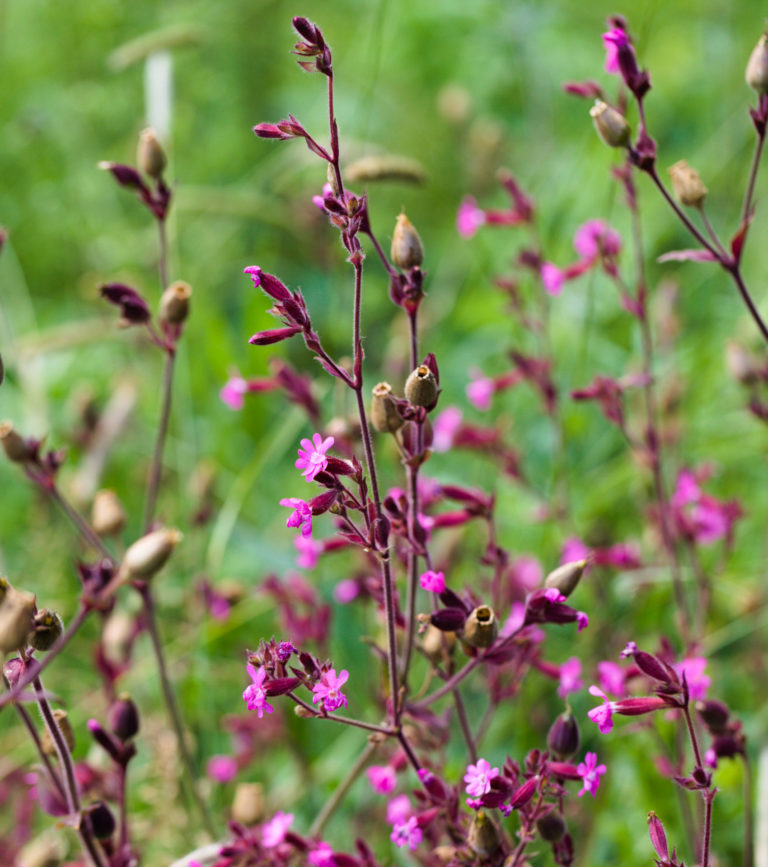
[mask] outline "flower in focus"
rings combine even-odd
[[[308,482],[313,480],[318,473],[326,469],[328,463],[326,452],[334,444],[334,437],[330,436],[323,439],[320,433],[314,433],[311,441],[305,438],[301,440],[301,447],[298,451],[299,457],[296,462],[296,468],[303,470],[302,474]]]
[[[588,718],[598,725],[599,731],[603,734],[611,733],[613,726],[612,715],[615,709],[615,703],[609,700],[605,694],[599,687],[592,685],[588,690],[591,695],[604,699],[604,703],[598,707],[594,708],[587,713]]]
[[[467,771],[463,779],[466,784],[466,793],[475,798],[479,798],[491,790],[491,780],[499,776],[499,768],[492,768],[487,760],[480,758],[475,765],[471,764],[467,766]]]
[[[579,657],[572,657],[560,666],[559,672],[560,680],[560,684],[557,691],[559,696],[564,697],[570,693],[575,692],[583,688],[583,683],[580,677],[582,669],[582,665]]]
[[[313,703],[320,702],[324,711],[331,712],[342,706],[347,707],[347,699],[341,691],[341,688],[350,675],[343,669],[337,677],[335,669],[331,669],[323,673],[320,680],[313,688]]]
[[[583,780],[583,787],[578,793],[579,798],[588,792],[594,797],[600,784],[600,777],[608,770],[604,764],[597,765],[597,758],[596,753],[589,752],[585,754],[585,761],[578,764],[577,769]]]
[[[711,684],[711,679],[704,673],[707,663],[706,657],[693,657],[684,659],[679,663],[673,665],[674,670],[682,677],[684,675],[688,685],[690,697],[693,701],[700,700],[705,700],[708,688]]]
[[[586,260],[593,261],[602,257],[613,258],[617,256],[621,249],[621,239],[618,233],[609,227],[605,221],[597,219],[587,222],[577,229],[573,241],[574,248],[580,257]]]
[[[336,862],[334,858],[334,853],[332,847],[326,842],[320,841],[313,850],[309,852],[307,860],[312,867],[335,867]]]
[[[224,784],[231,781],[236,776],[238,769],[237,762],[234,757],[225,755],[215,755],[208,761],[206,770],[208,777],[217,782]]]
[[[543,286],[547,293],[553,296],[557,296],[561,293],[566,277],[565,272],[553,263],[549,262],[545,262],[541,265],[540,274]]]
[[[493,380],[484,376],[478,371],[472,371],[473,380],[466,386],[466,393],[469,400],[476,408],[482,411],[487,411],[490,407],[492,397],[495,391],[495,385]]]
[[[280,505],[294,510],[286,522],[286,526],[292,528],[301,527],[301,536],[306,537],[311,536],[312,530],[312,514],[310,505],[305,501],[299,498],[285,498],[280,501]]]
[[[394,769],[388,764],[383,766],[370,766],[366,771],[366,775],[374,791],[380,794],[389,794],[395,789],[396,783],[396,774]]]
[[[444,573],[428,570],[420,576],[420,586],[425,590],[440,594],[445,590],[445,582]]]
[[[226,384],[222,388],[219,393],[220,400],[233,410],[241,410],[244,404],[244,396],[248,391],[248,382],[242,377],[238,375],[230,377]]]
[[[422,831],[418,825],[416,817],[412,817],[402,824],[395,825],[389,838],[400,848],[407,845],[411,851],[415,851],[423,837]]]
[[[458,210],[457,217],[457,231],[463,237],[468,238],[473,236],[477,231],[486,221],[485,212],[477,206],[476,200],[472,196],[468,196],[463,199]]]
[[[284,840],[286,832],[292,823],[294,818],[293,814],[288,814],[278,811],[271,820],[262,827],[262,845],[268,848],[275,847]]]
[[[263,717],[264,712],[272,713],[274,709],[267,701],[267,697],[263,687],[263,683],[267,673],[262,665],[257,671],[250,663],[246,665],[247,671],[253,682],[243,691],[243,698],[249,710],[256,710],[259,718]]]

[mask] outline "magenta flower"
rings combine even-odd
[[[685,658],[679,663],[673,665],[674,670],[681,676],[685,675],[689,690],[690,698],[695,701],[705,699],[708,689],[711,684],[711,679],[704,673],[707,663],[706,658],[702,657]]]
[[[206,767],[207,775],[213,780],[219,783],[224,784],[231,781],[236,776],[238,769],[237,761],[232,756],[222,755],[215,755],[209,760]]]
[[[577,629],[577,634],[579,633],[589,625],[589,617],[585,612],[581,611],[577,611],[576,615]]]
[[[636,643],[633,641],[628,641],[624,648],[620,653],[620,658],[625,659],[634,655],[638,650]]]
[[[306,537],[311,536],[312,530],[312,514],[310,505],[305,501],[299,498],[285,498],[280,501],[280,505],[294,510],[286,522],[286,527],[293,528],[301,527],[301,536]]]
[[[625,694],[625,673],[621,666],[611,661],[602,661],[597,664],[597,669],[601,688],[605,691],[620,696]]]
[[[621,239],[618,233],[609,227],[605,221],[597,219],[589,221],[578,228],[574,236],[573,244],[576,251],[584,260],[595,261],[601,257],[614,258],[618,255],[621,249]]]
[[[389,794],[394,791],[396,784],[396,774],[394,769],[390,765],[378,766],[374,765],[369,767],[366,771],[366,775],[374,791],[380,794]]]
[[[566,277],[565,272],[553,263],[549,262],[544,262],[541,267],[540,274],[543,286],[547,293],[553,296],[557,296],[561,293]]]
[[[558,590],[553,587],[551,588],[547,588],[543,594],[546,599],[552,603],[558,604],[566,602],[566,597]]]
[[[510,582],[526,593],[534,590],[542,584],[543,574],[541,565],[536,558],[528,555],[522,555],[513,561],[510,567]]]
[[[613,726],[612,714],[616,711],[615,703],[611,701],[599,687],[592,685],[588,690],[591,695],[605,699],[604,703],[598,707],[594,708],[587,713],[588,718],[597,724],[600,732],[603,734],[611,733]]]
[[[318,473],[326,469],[328,462],[325,452],[334,444],[334,437],[330,436],[323,439],[320,433],[314,433],[311,441],[305,438],[300,441],[303,448],[298,450],[299,459],[295,463],[297,468],[303,470],[302,474],[307,481],[312,481]]]
[[[583,683],[580,677],[582,669],[582,665],[579,657],[571,657],[559,667],[560,684],[557,691],[559,696],[564,697],[583,688]]]
[[[286,832],[292,823],[294,818],[293,814],[288,814],[278,811],[270,821],[262,826],[262,845],[268,848],[272,848],[283,842]]]
[[[387,805],[386,816],[387,822],[391,825],[398,825],[406,822],[411,811],[411,805],[408,796],[404,794],[400,794],[390,800]]]
[[[297,552],[296,565],[300,568],[310,570],[315,568],[318,562],[320,553],[324,550],[322,542],[314,540],[311,536],[303,533],[294,539],[294,546]]]
[[[307,860],[312,867],[335,867],[336,863],[333,850],[331,846],[326,842],[322,841],[317,844],[313,850],[309,852]]]
[[[480,371],[472,371],[473,380],[466,387],[466,393],[469,400],[476,408],[482,411],[487,411],[490,407],[491,403],[491,399],[495,391],[495,385],[493,380],[482,375]]]
[[[561,552],[560,565],[564,565],[568,563],[575,562],[589,558],[591,553],[590,549],[579,539],[575,537],[571,537],[565,541]]]
[[[277,648],[277,655],[279,660],[284,663],[288,661],[292,654],[298,653],[298,649],[289,641],[280,641]]]
[[[600,777],[608,770],[604,764],[597,765],[597,758],[596,753],[588,752],[585,756],[585,760],[577,766],[577,771],[581,775],[583,782],[583,787],[578,793],[579,798],[588,792],[594,797],[600,784]]]
[[[244,404],[244,396],[248,391],[248,382],[242,377],[238,375],[236,376],[231,376],[227,382],[222,388],[219,393],[220,398],[231,410],[241,410]]]
[[[326,712],[333,712],[342,706],[347,707],[347,699],[341,691],[341,687],[348,680],[349,674],[343,669],[337,677],[335,669],[331,669],[323,673],[319,682],[313,686],[313,703],[321,702],[322,709]]]
[[[263,717],[264,712],[272,713],[274,709],[267,701],[267,697],[262,685],[266,676],[266,671],[262,665],[257,671],[250,663],[246,665],[247,671],[253,682],[243,691],[243,698],[249,710],[256,710],[259,719]]]
[[[420,586],[425,590],[440,594],[445,590],[445,582],[444,573],[428,570],[420,576]]]
[[[466,791],[472,798],[478,798],[489,792],[491,788],[491,780],[499,776],[499,768],[492,768],[487,760],[480,758],[475,765],[471,764],[467,766],[467,771],[463,779],[466,784]]]
[[[486,216],[484,211],[478,207],[475,198],[468,196],[463,199],[458,210],[457,217],[457,231],[463,237],[468,238],[473,236],[477,231],[486,221]]]
[[[619,49],[630,45],[627,33],[622,28],[614,28],[602,35],[603,40],[606,52],[605,71],[609,73],[619,73],[620,71],[618,56]]]
[[[334,599],[341,604],[348,604],[360,595],[360,587],[357,581],[353,579],[344,579],[335,586],[333,593]]]
[[[411,817],[405,822],[395,826],[389,838],[400,848],[406,845],[414,852],[423,839],[423,835],[421,829],[418,825],[416,817]]]

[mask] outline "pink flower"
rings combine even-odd
[[[581,540],[575,537],[571,537],[565,541],[561,552],[560,565],[564,565],[568,563],[575,562],[589,558],[591,551]]]
[[[366,775],[374,791],[380,794],[389,794],[395,789],[396,783],[396,774],[394,769],[388,764],[383,766],[370,766],[366,771]]]
[[[332,712],[342,706],[347,707],[347,699],[341,691],[341,687],[348,680],[349,674],[343,669],[337,677],[335,669],[331,669],[323,673],[319,682],[313,686],[313,703],[321,702],[322,709],[326,712]]]
[[[557,604],[566,602],[566,597],[558,590],[553,587],[551,588],[547,588],[544,593],[544,597],[552,603]]]
[[[597,664],[597,669],[601,688],[607,692],[620,696],[625,694],[625,675],[624,671],[620,665],[611,661],[602,661]]]
[[[575,692],[583,688],[583,683],[580,677],[582,666],[580,659],[576,657],[572,657],[560,666],[559,672],[560,680],[560,684],[557,691],[559,696],[564,697],[570,693]]]
[[[605,699],[604,703],[588,712],[588,718],[597,724],[600,732],[603,734],[611,733],[613,726],[612,714],[616,711],[615,703],[609,700],[605,694],[599,687],[592,685],[588,690],[591,695]]]
[[[389,838],[400,848],[406,845],[414,852],[423,838],[422,831],[418,825],[416,817],[411,817],[405,823],[396,825]]]
[[[341,604],[347,604],[359,596],[360,592],[360,588],[357,582],[352,579],[344,579],[335,586],[333,593],[334,599]]]
[[[590,220],[577,229],[573,240],[573,244],[576,251],[584,260],[594,261],[603,256],[607,258],[615,258],[621,250],[621,239],[617,232],[609,227],[603,220]]]
[[[581,611],[577,611],[576,615],[577,629],[577,634],[579,633],[589,625],[589,617],[585,612]]]
[[[675,490],[671,498],[671,504],[676,508],[681,508],[686,505],[696,502],[702,493],[694,473],[684,468],[678,475],[676,486]]]
[[[299,498],[285,498],[280,501],[280,505],[294,510],[286,522],[286,526],[290,528],[301,527],[301,534],[306,537],[311,536],[312,530],[312,514],[310,505],[305,501]]]
[[[597,758],[596,753],[588,752],[585,756],[585,760],[577,766],[577,772],[581,775],[583,782],[583,787],[578,793],[579,798],[588,792],[594,797],[600,784],[600,777],[608,770],[604,764],[597,765]]]
[[[444,452],[449,450],[453,444],[454,439],[462,421],[462,413],[457,407],[451,406],[441,412],[435,419],[433,423],[433,433],[432,450],[435,452]]]
[[[624,648],[620,653],[620,658],[625,659],[634,655],[638,650],[636,643],[633,641],[628,641]]]
[[[220,398],[231,410],[241,410],[244,404],[244,396],[248,391],[248,382],[240,376],[232,376],[222,388],[219,393]]]
[[[263,687],[263,683],[267,673],[262,665],[257,671],[250,663],[246,665],[247,671],[253,682],[243,691],[243,698],[249,710],[256,710],[259,719],[263,717],[264,712],[272,713],[274,709],[267,701],[267,697]]]
[[[404,794],[400,794],[389,801],[387,805],[386,816],[387,822],[392,825],[396,825],[404,823],[407,819],[411,811],[411,805],[408,796]]]
[[[286,814],[279,810],[270,821],[262,826],[262,845],[268,848],[275,847],[284,840],[286,832],[292,823],[294,818],[293,814]]]
[[[207,764],[207,774],[210,778],[219,783],[224,784],[231,781],[236,776],[238,769],[237,761],[232,756],[222,755],[218,755],[211,757]]]
[[[541,586],[543,577],[542,569],[541,565],[537,559],[531,556],[524,555],[514,560],[510,568],[510,580],[520,589],[527,593]]]
[[[444,573],[428,570],[420,576],[420,586],[425,590],[440,594],[445,590],[445,582]]]
[[[333,850],[327,842],[321,841],[315,847],[308,855],[308,863],[314,867],[335,867],[336,863]]]
[[[485,211],[477,207],[477,202],[473,197],[467,196],[463,200],[458,210],[457,217],[457,231],[463,237],[468,238],[473,236],[476,232],[486,221]]]
[[[466,393],[469,400],[476,408],[482,411],[487,411],[490,407],[491,403],[491,399],[495,391],[495,385],[493,380],[482,375],[480,371],[474,371],[471,373],[473,380],[466,386]]]
[[[561,293],[566,277],[565,272],[553,263],[549,262],[544,262],[541,267],[540,274],[543,285],[547,293],[553,296],[557,296]]]
[[[311,570],[314,569],[318,562],[320,553],[323,551],[323,543],[312,539],[310,535],[302,533],[294,539],[294,546],[298,555],[296,561],[296,565],[300,568]]]
[[[605,71],[611,73],[616,73],[620,72],[618,57],[619,48],[629,46],[629,39],[625,31],[620,28],[614,28],[603,34],[602,37],[606,51]]]
[[[674,670],[682,677],[684,673],[687,682],[691,700],[705,700],[708,688],[711,684],[711,679],[704,673],[707,663],[706,658],[702,657],[685,658],[679,663],[673,665]]]
[[[471,764],[467,766],[467,771],[463,779],[466,784],[466,793],[475,798],[478,798],[489,792],[491,788],[491,780],[499,776],[499,768],[492,768],[487,760],[480,758],[475,765]]]
[[[328,462],[325,452],[334,444],[334,437],[330,436],[323,439],[320,433],[314,433],[311,441],[305,438],[300,441],[303,448],[298,450],[299,459],[295,463],[297,468],[303,470],[302,474],[307,481],[312,481],[318,473],[326,469]]]

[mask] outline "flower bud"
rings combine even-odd
[[[124,555],[120,570],[126,580],[137,578],[150,578],[159,571],[169,558],[176,546],[183,536],[178,530],[174,529],[163,528],[149,533],[141,538],[128,548]]]
[[[17,433],[10,421],[5,421],[0,424],[0,442],[7,457],[11,462],[20,463],[25,463],[31,460],[34,456],[27,441]]]
[[[475,814],[467,836],[467,842],[470,847],[477,855],[489,857],[498,849],[500,841],[498,829],[494,823],[483,810],[477,810]]]
[[[763,34],[751,54],[746,68],[745,75],[746,83],[760,95],[768,93],[768,35]]]
[[[391,249],[391,258],[394,264],[403,271],[409,270],[413,267],[421,266],[424,254],[422,242],[414,226],[403,212],[398,216],[393,235]]]
[[[556,758],[563,760],[575,754],[579,747],[580,741],[580,735],[578,725],[574,716],[569,710],[558,717],[548,732],[547,741],[549,750]]]
[[[15,651],[24,646],[33,627],[33,618],[35,610],[35,598],[33,594],[17,590],[7,584],[0,606],[0,654]]]
[[[236,788],[231,813],[233,821],[249,826],[260,822],[264,816],[264,798],[262,785],[257,783],[239,783]]]
[[[566,832],[566,826],[564,820],[560,813],[552,811],[537,819],[536,823],[536,827],[542,839],[548,842],[556,842],[560,840]]]
[[[721,702],[714,700],[705,700],[696,702],[696,709],[710,733],[715,734],[724,731],[728,723],[730,712],[727,706]]]
[[[161,297],[160,306],[160,317],[162,321],[175,325],[180,325],[187,319],[189,312],[190,299],[192,290],[188,283],[181,281],[176,281],[167,288]]]
[[[166,165],[166,156],[153,128],[146,128],[140,133],[137,150],[137,166],[147,175],[155,179],[160,179]]]
[[[413,371],[406,380],[404,391],[405,397],[412,405],[432,408],[437,401],[438,391],[436,378],[432,371],[426,365],[422,364]]]
[[[475,648],[485,648],[491,646],[498,635],[498,624],[493,610],[490,606],[484,605],[476,608],[470,613],[465,623],[462,636],[465,643]]]
[[[104,489],[97,492],[94,498],[91,515],[91,522],[94,530],[101,536],[118,535],[124,529],[127,519],[125,511],[115,491],[108,489]]]
[[[422,649],[426,655],[433,664],[438,664],[443,661],[452,654],[457,641],[455,632],[451,631],[442,631],[430,623],[422,639]]]
[[[404,421],[391,397],[392,389],[388,382],[380,382],[372,389],[371,420],[374,428],[381,433],[393,433],[402,427]]]
[[[545,580],[545,588],[556,588],[561,594],[567,598],[575,589],[581,578],[587,565],[588,560],[580,560],[573,562],[567,563],[557,568],[548,574]]]
[[[297,704],[298,705],[294,705],[294,712],[295,716],[302,718],[313,718],[319,714],[314,713],[309,709]]]
[[[601,100],[596,100],[590,112],[596,131],[605,144],[615,148],[628,146],[630,142],[630,127],[625,117],[618,111]]]
[[[698,172],[689,166],[685,160],[680,160],[671,166],[668,171],[670,175],[675,194],[681,203],[686,206],[700,208],[703,204],[708,191],[702,181]]]
[[[113,834],[116,828],[116,822],[112,812],[105,802],[98,801],[84,811],[87,820],[95,837],[101,840],[109,839]]]
[[[115,609],[108,617],[104,625],[102,636],[102,645],[106,658],[112,663],[117,666],[125,664],[128,660],[131,643],[135,632],[134,619],[123,610]]]
[[[75,748],[75,742],[74,733],[66,711],[62,709],[54,709],[52,713],[57,726],[70,752],[73,752]],[[46,727],[41,734],[41,746],[44,753],[50,756],[57,756],[58,754],[52,736]]]
[[[124,743],[135,737],[139,730],[139,719],[137,706],[129,696],[124,693],[111,703],[107,712],[107,722],[112,732]]]
[[[63,625],[61,617],[54,611],[47,609],[39,610],[34,616],[33,621],[33,629],[29,639],[29,644],[35,649],[39,651],[48,651],[63,633]]]

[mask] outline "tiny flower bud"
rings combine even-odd
[[[430,623],[422,639],[422,648],[425,654],[433,664],[437,664],[443,661],[452,654],[457,641],[455,632],[451,631],[442,631]]]
[[[310,710],[301,705],[294,705],[294,712],[295,716],[302,718],[312,718],[317,715]]]
[[[61,618],[55,611],[44,609],[37,612],[33,619],[33,630],[29,638],[29,644],[35,649],[39,651],[48,651],[63,633],[63,624]]]
[[[587,565],[587,560],[580,560],[562,565],[548,574],[545,580],[545,588],[555,588],[566,598],[574,591],[580,580]]]
[[[539,818],[536,822],[536,827],[542,839],[548,842],[557,842],[562,838],[566,830],[566,826],[563,817],[557,811],[552,811]]]
[[[705,700],[696,702],[696,710],[709,731],[714,734],[719,733],[725,730],[730,716],[730,712],[727,706],[721,702],[714,700]]]
[[[670,175],[675,194],[681,203],[686,206],[701,208],[708,192],[702,181],[698,172],[689,166],[685,160],[680,160],[671,166],[668,171]]]
[[[391,247],[391,259],[396,266],[405,271],[422,264],[424,254],[422,242],[414,226],[403,212],[398,216],[393,235]]]
[[[62,709],[55,709],[52,713],[57,726],[70,752],[74,751],[75,747],[75,742],[74,733],[66,711]],[[41,734],[41,746],[44,753],[50,756],[57,756],[57,751],[53,739],[46,727]]]
[[[393,433],[402,427],[404,421],[392,399],[392,389],[388,382],[380,382],[372,389],[371,420],[374,428],[381,433]]]
[[[436,404],[438,393],[436,377],[427,366],[422,364],[413,371],[406,380],[404,392],[406,398],[412,405],[431,408]]]
[[[15,651],[24,646],[33,627],[33,619],[35,608],[35,595],[23,591],[19,591],[7,585],[0,606],[0,654]]]
[[[128,694],[121,694],[109,707],[107,714],[108,725],[112,731],[122,742],[126,742],[135,737],[139,730],[139,719],[137,706]]]
[[[746,68],[745,75],[746,83],[760,95],[768,93],[768,35],[763,34],[751,54]]]
[[[88,822],[94,835],[97,839],[104,840],[109,839],[113,834],[116,828],[116,822],[113,813],[104,801],[98,801],[84,811]]]
[[[137,578],[150,578],[159,571],[169,558],[177,544],[183,537],[179,530],[163,528],[149,533],[141,538],[128,548],[124,555],[120,570],[126,580]]]
[[[188,283],[181,281],[176,281],[167,288],[161,297],[160,306],[160,316],[161,320],[174,325],[180,325],[187,319],[189,312],[189,307],[192,290]]]
[[[664,827],[654,811],[650,811],[648,815],[649,834],[652,846],[658,856],[668,862],[669,856],[668,846]]]
[[[146,128],[140,133],[137,150],[137,166],[147,175],[155,179],[161,178],[166,164],[166,157],[163,149],[158,140],[154,129]]]
[[[494,643],[498,633],[498,624],[493,609],[485,605],[476,608],[470,613],[465,623],[462,636],[465,643],[475,648],[485,648]]]
[[[498,830],[496,826],[483,810],[477,810],[474,817],[467,836],[467,843],[474,852],[481,856],[489,857],[498,849],[500,841]]]
[[[578,750],[580,742],[580,735],[578,725],[572,713],[567,711],[558,717],[550,729],[547,738],[548,747],[551,753],[560,760],[564,760],[573,755]]]
[[[630,129],[626,118],[617,110],[600,100],[596,100],[594,105],[589,111],[598,134],[605,144],[615,148],[628,146],[630,141]]]
[[[27,441],[16,432],[11,421],[5,421],[0,424],[0,441],[7,458],[11,461],[17,463],[25,463],[32,459],[34,456]]]
[[[101,536],[119,535],[124,528],[127,520],[125,511],[115,491],[104,489],[97,492],[94,498],[91,515],[91,522],[94,530]]]
[[[257,783],[239,783],[236,788],[231,813],[233,821],[249,826],[260,822],[264,816],[264,802],[263,787]]]

